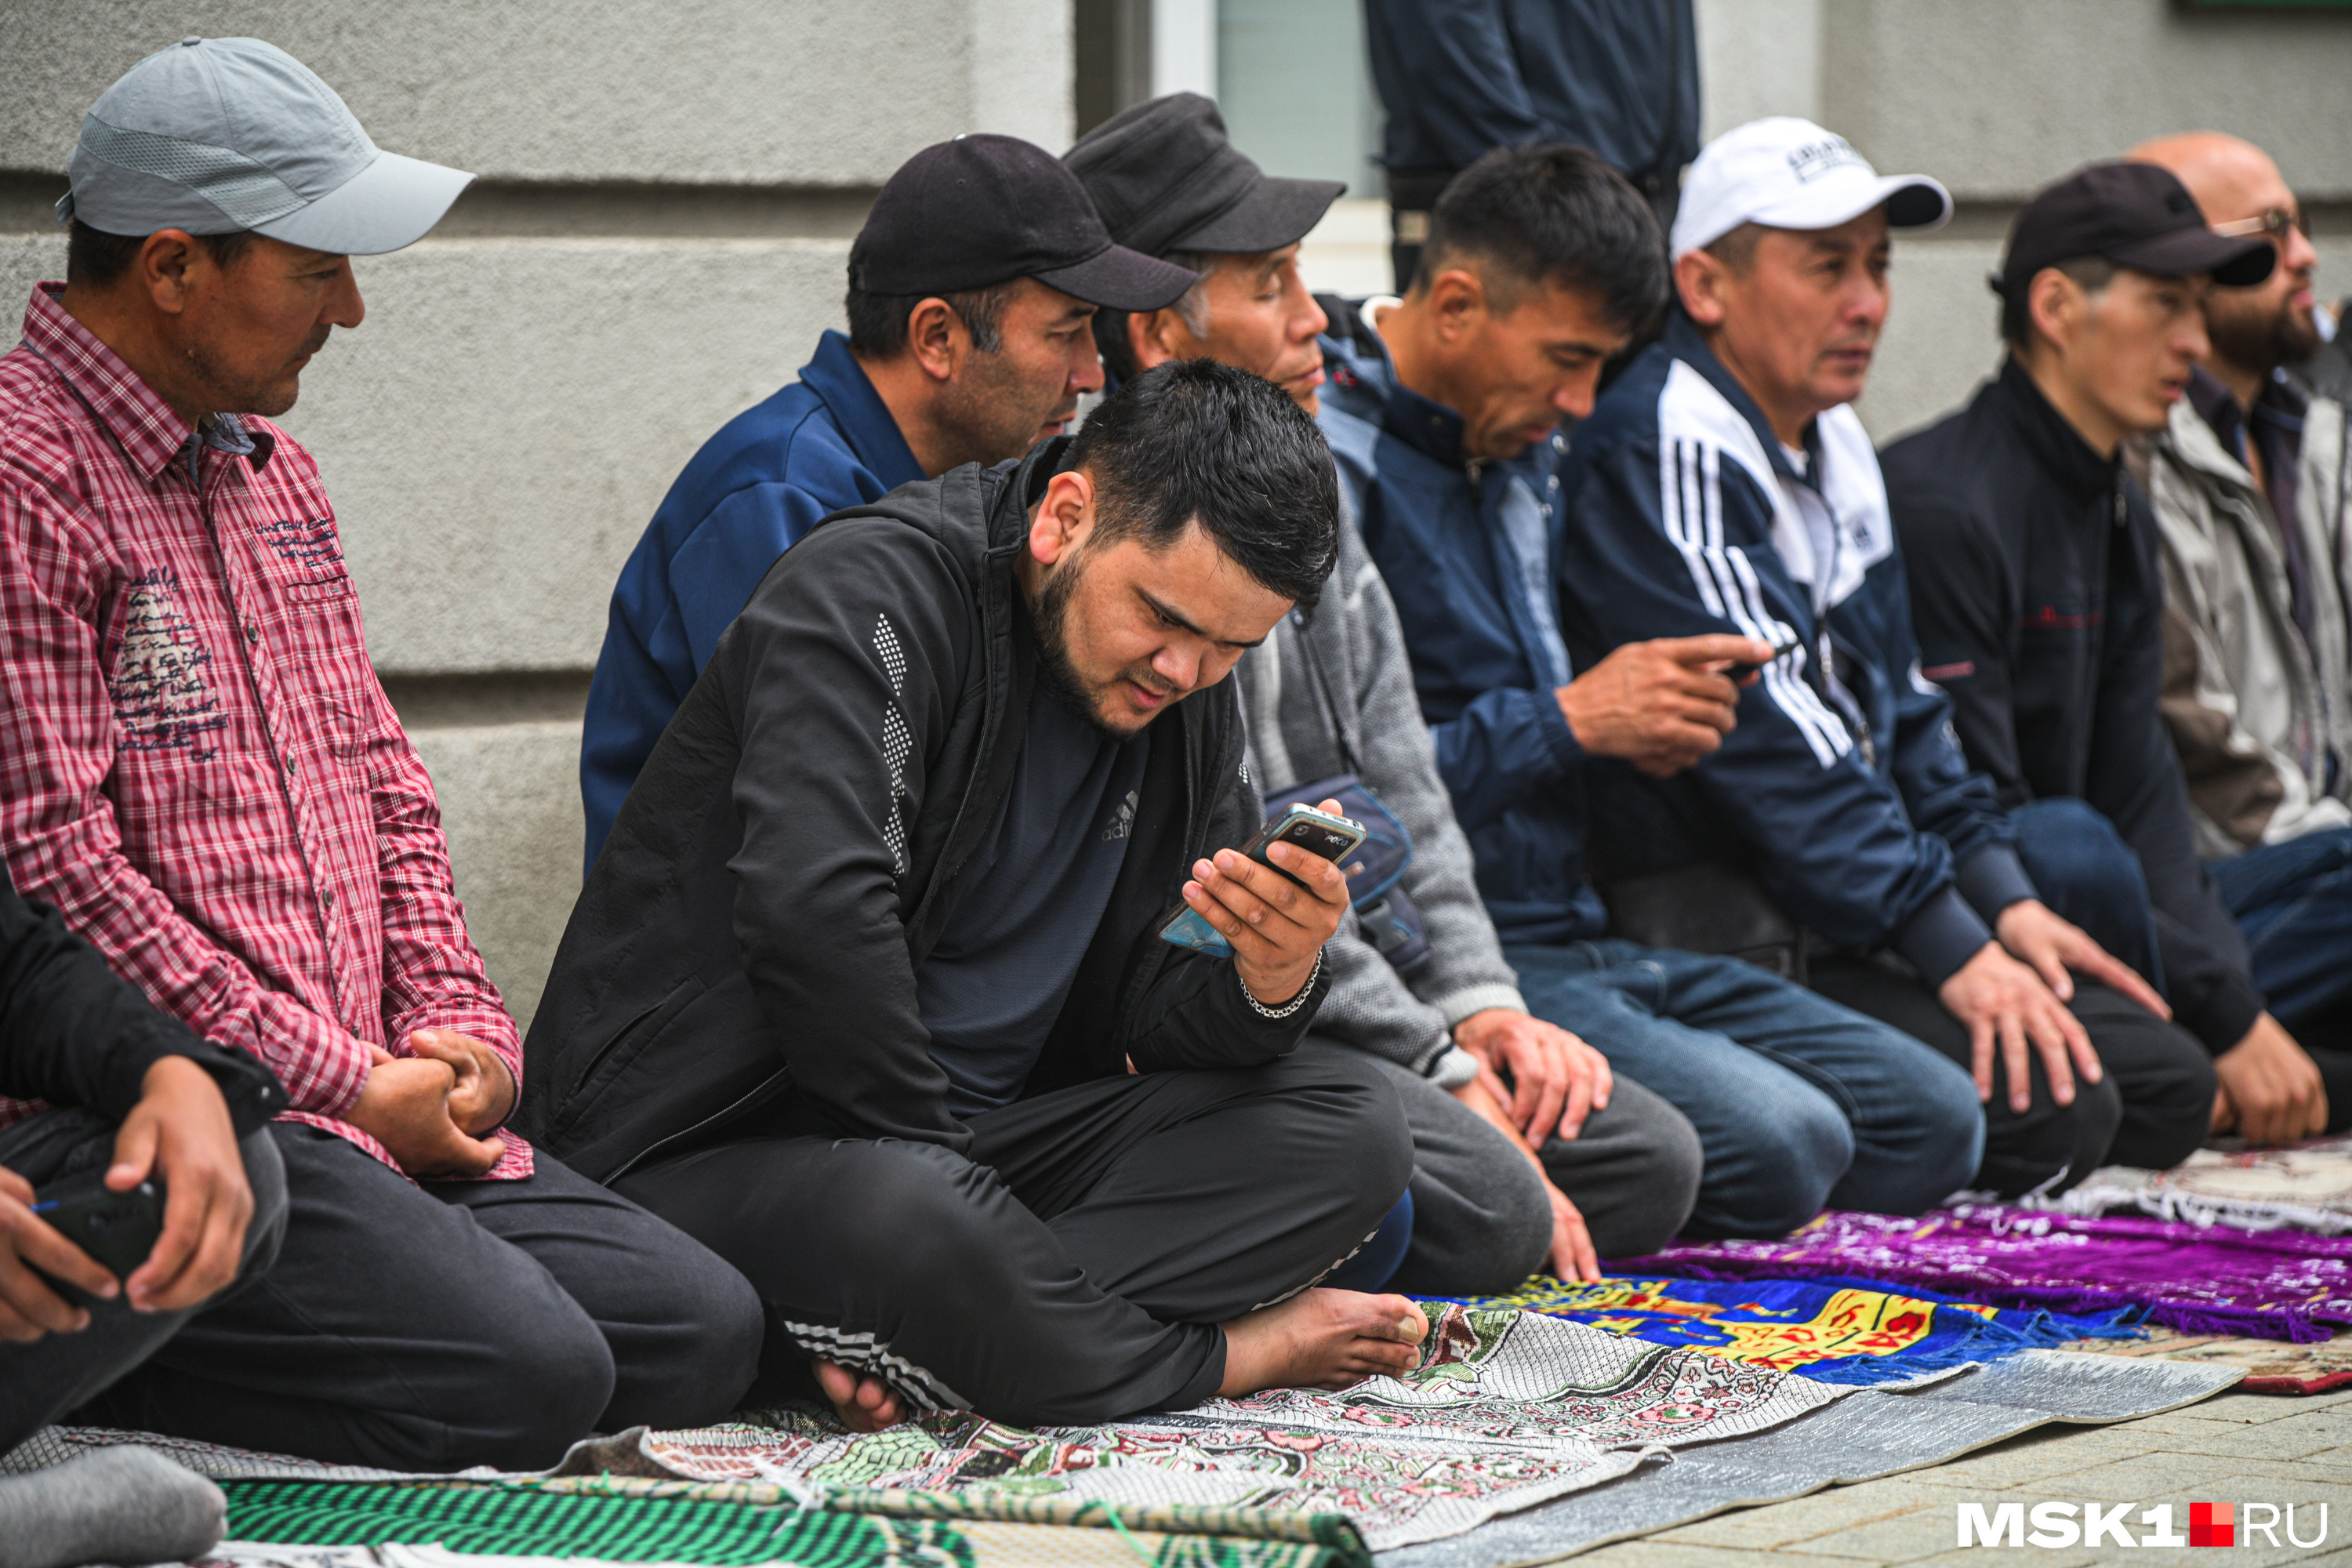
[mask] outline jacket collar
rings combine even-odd
[[[257,472],[269,462],[276,438],[268,430],[248,425],[235,415],[224,414],[206,420],[201,432],[193,429],[115,352],[67,311],[61,304],[62,284],[37,284],[23,322],[23,342],[60,377],[143,479],[154,480],[175,458],[197,459],[201,447],[245,457]]]
[[[1368,314],[1372,307],[1394,302],[1391,297],[1378,296],[1345,306],[1354,316],[1346,322],[1334,318],[1329,331],[1319,340],[1331,379],[1326,400],[1366,420],[1436,463],[1455,470],[1469,468],[1462,449],[1463,419],[1457,412],[1407,387],[1397,374],[1393,360]]]
[[[2013,356],[2006,356],[1997,377],[1982,395],[1992,400],[2044,474],[2075,500],[2084,501],[2112,491],[2122,458],[2101,456],[2084,440]]]
[[[860,461],[887,489],[927,478],[891,414],[850,351],[847,337],[837,330],[824,331],[814,359],[800,370],[798,378],[818,396]]]
[[[1677,305],[1671,310],[1662,343],[1672,357],[1685,362],[1707,381],[1753,429],[1777,476],[1812,486],[1814,479],[1790,461],[1786,448],[1752,396],[1716,355],[1695,321]],[[1813,426],[1808,424],[1807,447],[1813,443]]]

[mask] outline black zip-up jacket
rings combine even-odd
[[[5,866],[0,866],[0,1096],[83,1108],[118,1122],[142,1100],[145,1071],[164,1056],[186,1057],[206,1070],[221,1088],[238,1138],[243,1138],[285,1107],[286,1096],[274,1073],[247,1052],[205,1040],[177,1019],[154,1008],[139,990],[114,974],[99,951],[68,930],[59,913],[47,905],[26,900],[16,891]]]
[[[2108,817],[2138,856],[2152,898],[2167,992],[2179,1021],[2217,1054],[2237,1044],[2263,1010],[2242,938],[2198,858],[2184,777],[2160,718],[2162,590],[2157,526],[2147,499],[2116,459],[2103,458],[2082,440],[2012,359],[1964,409],[1880,454],[1892,514],[1905,555],[1924,673],[1953,697],[1956,725],[1970,763],[1990,776],[2004,806],[2040,797],[2078,797]]]
[[[925,1142],[964,1152],[971,1134],[947,1109],[948,1078],[930,1057],[914,976],[948,920],[957,871],[982,844],[1009,788],[1022,743],[1034,656],[1017,626],[1014,563],[1027,539],[1028,511],[1067,453],[1059,438],[1014,465],[962,468],[827,518],[771,568],[646,763],[575,907],[530,1035],[519,1131],[599,1182],[745,1126]],[[1251,1009],[1231,963],[1181,951],[1156,936],[1195,859],[1245,839],[1262,815],[1244,769],[1242,722],[1231,683],[1219,683],[1155,720],[1131,839],[1104,915],[1024,1094],[1127,1071],[1258,1065],[1286,1054],[1305,1034],[1329,978],[1297,1013],[1275,1022]]]

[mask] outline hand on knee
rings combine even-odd
[[[898,1400],[878,1378],[853,1372],[832,1362],[817,1359],[811,1363],[820,1387],[845,1426],[856,1432],[878,1431],[905,1418]]]

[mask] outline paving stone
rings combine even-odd
[[[1853,1559],[1792,1552],[1760,1552],[1719,1549],[1684,1543],[1667,1543],[1649,1539],[1615,1543],[1571,1559],[1578,1568],[1853,1568]]]

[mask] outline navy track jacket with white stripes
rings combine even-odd
[[[1711,858],[1752,870],[1786,911],[1832,942],[1860,949],[1892,945],[1937,986],[1990,939],[1990,923],[2009,902],[2035,896],[1989,781],[1969,768],[1952,728],[1949,698],[1921,678],[1902,563],[1872,442],[1850,406],[1817,417],[1800,467],[1686,316],[1676,310],[1663,341],[1643,353],[1576,432],[1560,470],[1564,504],[1560,626],[1579,670],[1627,641],[1729,632],[1790,647],[1741,694],[1736,731],[1695,769],[1663,782],[1620,771],[1592,798],[1596,872],[1629,876]]]

